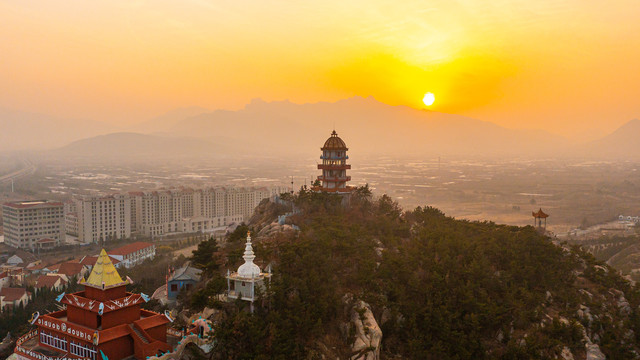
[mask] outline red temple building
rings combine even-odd
[[[66,309],[42,315],[36,313],[30,321],[37,327],[16,342],[15,353],[19,359],[51,360],[56,359],[81,359],[104,360],[133,359],[144,360],[146,357],[173,350],[168,343],[167,325],[170,321],[168,316],[140,308],[147,299],[146,295],[127,292],[126,287],[130,280],[121,278],[106,252],[102,250],[88,278],[79,282],[84,286],[84,291],[68,294],[62,294],[57,298],[60,303],[66,305]]]
[[[321,191],[332,192],[342,194],[349,194],[355,187],[348,186],[347,182],[351,180],[351,177],[346,175],[346,170],[351,169],[351,165],[347,164],[347,153],[348,149],[345,143],[334,130],[329,138],[325,142],[322,148],[322,154],[320,157],[322,163],[317,165],[318,169],[322,170],[322,175],[317,178],[321,183],[321,187],[315,187],[314,190]]]

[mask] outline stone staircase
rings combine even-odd
[[[144,334],[139,331],[139,329],[132,324],[128,324],[128,325],[133,332],[138,336],[143,343],[148,344],[149,342],[149,341]]]

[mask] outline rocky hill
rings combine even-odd
[[[273,233],[255,242],[256,256],[264,263],[273,263],[274,276],[271,285],[261,297],[255,312],[250,314],[243,303],[211,303],[220,309],[214,331],[215,347],[211,358],[389,359],[400,358],[431,359],[616,359],[637,358],[640,326],[640,292],[611,268],[580,249],[558,244],[536,232],[532,227],[514,227],[485,222],[460,221],[446,216],[436,209],[427,207],[404,211],[388,197],[372,200],[367,191],[360,189],[347,209],[332,195],[301,192],[291,199],[301,212],[289,218],[302,230]],[[262,215],[254,217],[263,228],[269,226],[263,216],[271,210],[263,206]],[[257,224],[248,224],[255,231],[261,230]],[[230,254],[238,252],[229,244]]]

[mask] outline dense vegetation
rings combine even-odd
[[[214,330],[216,347],[212,357],[223,359],[318,358],[322,355],[349,357],[351,336],[340,329],[348,319],[345,313],[345,293],[370,304],[383,333],[382,356],[428,359],[463,359],[500,358],[505,359],[556,358],[565,346],[576,355],[585,354],[583,327],[609,358],[632,358],[640,328],[638,291],[587,253],[555,245],[532,227],[517,227],[455,220],[430,207],[403,212],[387,195],[372,201],[368,188],[360,188],[346,208],[338,196],[303,190],[291,199],[301,211],[292,220],[302,228],[299,233],[281,234],[256,244],[257,257],[274,264],[274,278],[252,315],[241,301],[227,305],[211,300],[208,304],[224,310]],[[631,310],[629,314],[617,310],[611,290],[626,296]],[[597,320],[588,322],[576,313],[587,305]],[[218,277],[214,288],[223,287]],[[589,289],[589,296],[584,294],[583,288]]]

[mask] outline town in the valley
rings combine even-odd
[[[287,203],[280,197],[292,193],[293,189],[284,185],[277,186],[234,187],[216,186],[199,188],[179,187],[150,190],[74,195],[65,200],[37,199],[6,201],[2,207],[4,241],[0,269],[0,318],[21,319],[25,323],[12,325],[0,347],[12,359],[44,360],[49,359],[170,359],[191,342],[205,349],[211,346],[207,341],[211,323],[198,314],[178,322],[176,309],[181,293],[189,293],[199,285],[203,269],[191,261],[191,254],[203,240],[218,239],[223,247],[225,238],[240,231],[244,245],[240,264],[237,270],[229,269],[226,274],[226,290],[216,295],[218,299],[247,301],[251,312],[258,294],[271,279],[271,265],[256,260],[250,232],[241,232],[257,207],[264,202]],[[347,146],[334,129],[322,148],[321,163],[316,166],[322,172],[308,189],[339,195],[346,204],[354,187],[349,185]],[[142,292],[137,284],[137,274],[154,277],[158,286]],[[284,225],[284,215],[269,227],[270,231],[295,231],[296,225]],[[161,273],[148,274],[150,268]]]

